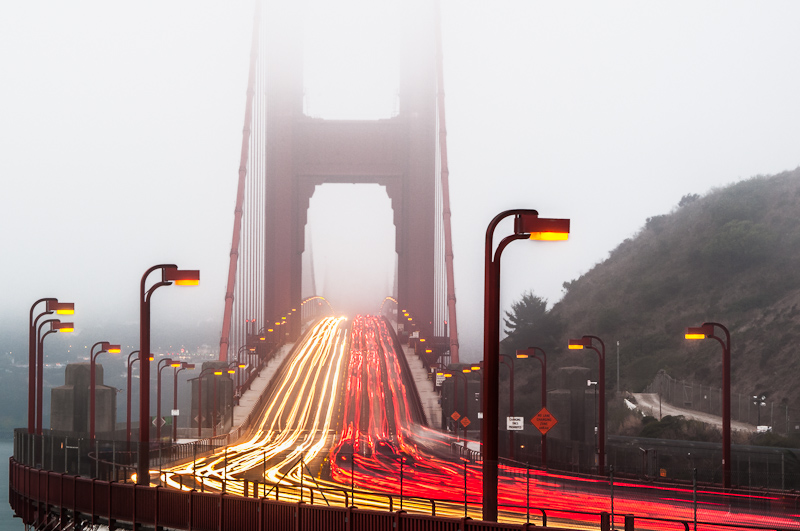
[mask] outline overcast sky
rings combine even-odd
[[[669,212],[686,193],[699,193],[759,174],[772,174],[800,166],[800,2],[746,2],[563,2],[442,0],[446,103],[457,296],[463,358],[474,360],[481,356],[484,234],[491,217],[507,208],[537,208],[542,216],[572,218],[571,241],[549,245],[517,242],[503,256],[503,308],[528,290],[557,302],[563,282],[579,277],[643,225],[647,217]],[[154,319],[171,317],[220,330],[233,216],[252,23],[252,2],[189,1],[91,2],[1,2],[0,8],[0,243],[2,282],[0,313],[6,329],[24,346],[28,311],[33,300],[50,295],[77,302],[77,330],[89,323],[136,323],[140,275],[151,265],[167,261],[203,271],[200,288],[160,290],[154,299]],[[325,209],[333,204],[341,216],[329,228],[363,225],[391,244],[378,250],[374,277],[357,276],[376,288],[374,312],[393,280],[391,213],[384,193],[377,186],[352,196],[340,185],[314,197],[309,218],[332,219]],[[310,23],[332,26],[331,36],[309,43],[309,52],[336,49],[332,36],[356,37],[341,49],[373,54],[344,65],[364,65],[383,54],[391,60],[393,49],[375,44],[391,38],[391,4],[370,0],[371,17],[387,13],[386,22],[365,33],[341,26],[354,18],[319,9]],[[344,270],[340,255],[368,256],[370,242],[341,241],[311,226],[316,276],[321,291],[350,285],[354,275]],[[309,90],[311,104],[325,108],[324,89]],[[341,87],[328,76],[331,93],[339,99]]]

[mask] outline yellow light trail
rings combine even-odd
[[[301,456],[305,464],[318,458],[327,447],[326,440],[332,428],[334,407],[347,346],[347,331],[343,328],[344,318],[326,318],[319,322],[298,346],[282,377],[275,379],[279,383],[250,439],[216,451],[211,455],[161,472],[162,483],[189,491],[196,483],[204,489],[220,491],[224,488],[229,494],[244,495],[243,481],[238,477],[249,471],[258,470],[266,462],[270,462],[263,475],[259,473],[261,482],[290,486],[310,483],[310,476],[301,477],[299,463]],[[287,500],[292,498],[287,492]]]

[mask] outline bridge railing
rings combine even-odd
[[[70,524],[77,528],[84,524],[114,526],[148,526],[183,530],[196,529],[236,531],[256,531],[270,529],[293,529],[299,531],[326,529],[348,529],[352,531],[394,531],[400,529],[419,531],[495,530],[508,531],[528,528],[523,524],[500,524],[457,518],[408,513],[404,510],[390,511],[344,506],[317,505],[296,501],[281,501],[258,497],[233,496],[222,493],[207,493],[194,490],[181,490],[91,479],[24,466],[11,459],[9,473],[10,482],[9,499],[12,508],[24,524],[38,528],[50,527],[65,528]]]
[[[743,523],[734,519],[728,521],[656,516],[644,512],[634,515],[627,506],[616,512],[569,509],[563,502],[557,510],[501,503],[501,510],[522,513],[517,523],[494,523],[470,519],[480,515],[480,504],[471,502],[464,506],[465,517],[453,517],[459,509],[453,502],[408,496],[382,495],[358,490],[348,498],[347,489],[317,489],[313,487],[271,486],[243,481],[240,495],[235,496],[222,492],[202,492],[183,483],[180,490],[93,479],[26,467],[11,459],[9,463],[9,500],[12,508],[24,524],[40,528],[65,528],[73,521],[76,528],[84,524],[117,527],[146,526],[186,529],[229,530],[294,529],[300,531],[326,529],[348,529],[352,531],[392,531],[403,529],[416,531],[467,530],[473,531],[530,529],[536,525],[555,530],[574,528],[549,526],[556,519],[565,518],[586,525],[599,525],[600,531],[634,528],[634,521],[646,521],[660,529],[691,529],[722,525],[730,529],[786,530],[799,528],[798,524],[773,525],[767,520],[757,523]],[[386,504],[388,499],[389,510],[368,507]],[[448,511],[450,516],[437,515],[437,511]]]
[[[30,434],[23,428],[14,431],[14,460],[24,466],[92,478],[114,481],[123,481],[130,478],[136,470],[139,442],[114,439],[96,439],[92,441],[87,437],[77,437],[73,435],[45,430],[42,435]],[[229,444],[234,440],[230,433],[218,436],[180,444],[152,442],[150,446],[151,466],[155,469],[167,468],[181,462],[202,457]]]

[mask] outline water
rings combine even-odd
[[[13,441],[10,439],[2,439],[0,442],[0,531],[18,531],[25,530],[21,520],[13,517],[13,512],[8,502],[8,469],[8,460],[13,454]]]

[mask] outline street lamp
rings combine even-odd
[[[156,439],[160,441],[162,419],[161,412],[161,372],[167,367],[180,367],[181,363],[173,360],[170,358],[166,358],[159,361],[157,365],[157,414],[155,423],[156,425]]]
[[[213,386],[213,402],[212,425],[212,437],[217,437],[217,418],[218,414],[217,407],[218,403],[217,386],[217,376],[221,376],[226,372],[229,374],[234,374],[235,370],[230,368],[224,369],[226,370],[220,369],[214,370],[213,375],[214,375]]]
[[[598,423],[598,474],[605,475],[605,431],[606,425],[605,376],[605,347],[603,342],[598,336],[585,335],[578,339],[570,339],[568,347],[571,350],[591,349],[597,353],[599,359],[598,366],[598,384],[599,402],[597,407],[599,420]],[[599,343],[600,349],[594,346],[594,339]]]
[[[177,391],[178,381],[178,373],[186,369],[194,369],[196,365],[192,363],[181,362],[179,366],[173,364],[170,366],[174,367],[173,398],[173,444],[177,438],[177,420],[175,412],[178,411],[178,395]]]
[[[202,395],[202,385],[203,377],[214,372],[215,372],[216,368],[207,368],[202,370],[199,376],[190,380],[198,380],[198,414],[197,418],[198,426],[198,438],[202,438],[202,428],[204,417],[203,418]]]
[[[36,421],[35,432],[38,436],[42,434],[43,418],[43,368],[44,364],[43,345],[44,338],[51,333],[60,332],[71,332],[75,329],[73,323],[63,323],[57,319],[50,319],[41,323],[38,328],[36,345],[37,355],[37,360],[35,365],[37,366],[36,385]],[[50,324],[50,329],[41,336],[41,330],[45,324]]]
[[[502,252],[506,246],[514,240],[527,239],[550,241],[564,240],[568,238],[570,223],[568,219],[551,219],[539,218],[536,210],[521,209],[505,211],[497,215],[487,227],[485,243],[484,343],[484,364],[485,374],[483,380],[484,412],[482,438],[483,452],[482,476],[483,490],[482,496],[483,508],[483,520],[497,522],[498,444],[499,363],[500,277],[500,261]],[[510,216],[514,216],[514,234],[503,238],[494,251],[493,238],[495,229],[500,222]]]
[[[757,427],[761,426],[760,415],[760,407],[766,407],[766,395],[762,394],[760,395],[753,395],[753,403],[757,408]]]
[[[717,340],[723,348],[722,379],[723,379],[722,402],[722,444],[723,448],[722,469],[723,488],[727,489],[731,488],[731,434],[730,385],[730,334],[727,328],[721,324],[713,322],[705,322],[699,327],[688,327],[685,335],[685,339],[702,339],[709,338]],[[719,327],[725,334],[724,340],[715,334],[715,327]]]
[[[514,362],[512,357],[502,354],[500,356],[500,361],[509,368],[509,416],[514,417]],[[513,460],[515,453],[514,434],[514,430],[507,430],[509,433],[509,458]]]
[[[541,400],[542,408],[546,410],[547,396],[547,373],[546,354],[544,350],[538,347],[528,347],[530,348],[516,351],[516,358],[521,359],[534,358],[540,362],[542,370],[541,383]],[[541,461],[542,467],[546,467],[547,456],[546,431],[541,434]]]
[[[95,397],[96,375],[96,359],[102,352],[115,353],[120,353],[121,349],[120,345],[113,345],[106,341],[102,341],[94,344],[90,350],[90,434],[90,441],[95,441],[95,420],[96,402]],[[95,354],[95,347],[100,347],[98,351]]]
[[[446,378],[450,378],[454,376],[460,377],[464,381],[463,404],[464,406],[462,418],[467,416],[468,408],[468,391],[467,393],[468,382],[465,374],[470,372],[469,368],[463,369],[461,373],[451,371],[440,373]],[[454,379],[453,388],[453,409],[456,410],[456,401],[457,389]],[[465,448],[466,448],[467,434],[467,427],[462,424],[462,428]],[[455,432],[457,436],[458,433],[458,426],[459,422],[453,419],[456,423]]]
[[[594,387],[594,405],[593,409],[594,417],[593,430],[593,434],[595,445],[595,452],[598,453],[598,435],[597,412],[597,402],[598,382],[587,379],[587,387]]]
[[[137,484],[149,486],[150,442],[149,418],[150,408],[150,367],[149,363],[150,343],[150,306],[152,295],[157,288],[173,284],[190,286],[199,284],[199,270],[179,270],[177,266],[172,264],[160,264],[150,268],[143,274],[140,284],[140,406],[139,416],[140,420],[139,454],[137,465]],[[147,289],[146,284],[147,277],[156,270],[161,270],[162,275],[161,280]]]
[[[28,433],[33,434],[36,430],[36,403],[37,389],[36,385],[37,371],[37,328],[38,320],[43,316],[55,313],[62,315],[69,315],[74,314],[74,303],[59,303],[56,298],[42,298],[33,303],[30,310],[29,319],[29,365],[28,400]],[[34,318],[35,307],[44,301],[47,304],[44,312],[40,313]]]
[[[131,425],[131,403],[132,399],[131,395],[132,389],[132,366],[136,361],[140,361],[138,357],[134,357],[134,355],[138,355],[140,351],[136,350],[129,353],[127,364],[127,397],[126,432],[127,442],[130,443],[132,430]],[[149,357],[149,361],[153,361],[152,353]]]

